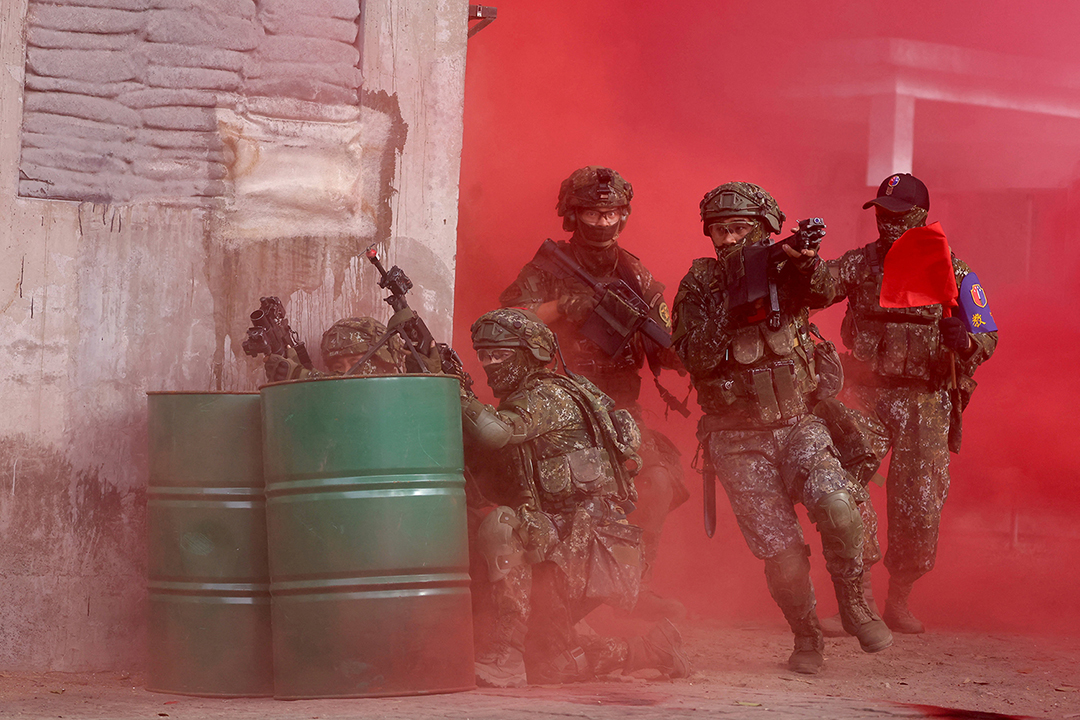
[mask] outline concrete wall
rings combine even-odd
[[[281,297],[294,328],[314,351],[324,329],[341,316],[390,314],[363,250],[375,242],[387,266],[399,263],[416,283],[411,302],[438,338],[450,339],[468,2],[460,0],[0,0],[0,370],[5,410],[0,416],[0,669],[89,670],[136,667],[143,658],[145,586],[146,391],[253,391],[262,380],[261,362],[241,352],[249,315],[264,294]]]

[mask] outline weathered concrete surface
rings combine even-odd
[[[451,329],[466,31],[466,1],[417,0],[406,10],[387,0],[358,3],[341,0],[256,2],[249,0],[3,0],[0,4],[0,376],[5,402],[0,431],[0,669],[72,671],[140,667],[144,656],[146,429],[146,391],[253,391],[262,380],[261,362],[242,353],[249,314],[266,294],[279,296],[317,362],[320,333],[340,316],[390,314],[363,250],[376,243],[387,265],[400,264],[416,283],[412,304],[441,340]]]

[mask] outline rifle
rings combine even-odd
[[[379,259],[374,244],[366,252],[366,257],[378,271],[380,275],[379,286],[391,292],[384,300],[395,311],[388,324],[388,329],[350,369],[346,374],[352,374],[360,367],[395,334],[402,338],[411,355],[406,359],[406,367],[410,372],[431,373],[425,358],[431,358],[433,349],[438,355],[443,374],[458,376],[467,389],[474,383],[457,353],[445,343],[436,343],[425,323],[408,305],[406,294],[414,286],[410,278],[396,265],[387,271]]]
[[[260,298],[260,308],[249,314],[252,325],[247,331],[247,337],[242,343],[242,348],[247,355],[254,357],[261,355],[275,355],[286,356],[290,347],[294,349],[302,366],[310,371],[313,366],[304,343],[299,340],[299,336],[290,327],[285,315],[284,307],[278,298],[273,296]]]
[[[826,226],[821,218],[809,218],[798,221],[798,228],[792,235],[770,244],[755,244],[742,247],[733,261],[726,264],[726,284],[730,307],[734,316],[749,324],[766,319],[769,329],[778,330],[781,324],[778,291],[778,277],[780,268],[789,257],[784,251],[783,245],[798,251],[809,249],[817,250],[825,233]],[[767,308],[763,307],[767,298]]]
[[[662,348],[670,348],[671,340],[669,332],[649,316],[651,309],[646,301],[621,279],[603,284],[587,272],[571,257],[558,247],[554,241],[546,239],[531,262],[561,277],[571,275],[587,286],[598,297],[599,302],[581,328],[583,334],[599,346],[612,357],[616,356],[635,333],[639,332]]]
[[[622,279],[603,284],[586,271],[551,239],[546,239],[531,262],[559,277],[574,276],[599,296],[599,302],[581,328],[582,334],[594,342],[612,357],[616,356],[635,333],[639,331],[652,342],[645,342],[645,350],[658,392],[668,408],[676,410],[685,417],[689,417],[690,410],[685,401],[680,401],[658,381],[661,369],[659,350],[672,347],[669,332],[649,316],[651,309],[646,301]]]

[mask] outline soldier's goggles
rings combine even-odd
[[[583,209],[578,211],[580,219],[589,224],[595,224],[603,220],[609,222],[614,222],[622,219],[623,211],[621,208],[607,210]]]
[[[478,359],[482,365],[496,364],[504,362],[514,356],[514,350],[509,348],[483,348],[476,351]]]
[[[723,223],[714,223],[709,226],[710,233],[717,231],[723,235],[731,234],[741,238],[749,233],[753,228],[755,224],[745,221],[735,221]]]

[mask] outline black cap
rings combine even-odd
[[[929,193],[924,183],[908,173],[902,173],[889,176],[881,183],[876,198],[864,204],[862,208],[867,209],[874,205],[881,207],[886,210],[899,213],[906,212],[916,206],[928,211],[930,208]]]

